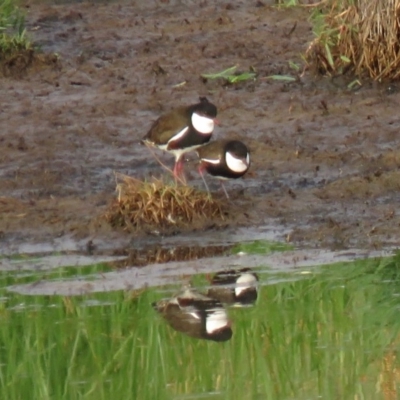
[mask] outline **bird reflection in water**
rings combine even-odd
[[[164,299],[157,302],[153,303],[153,307],[160,313],[173,329],[186,334],[192,337],[220,342],[229,340],[232,336],[231,323],[228,318],[227,312],[220,301],[204,295],[191,288],[187,288],[182,292],[175,296],[169,299]]]
[[[220,342],[230,340],[233,334],[230,321],[223,304],[228,304],[236,307],[254,304],[258,296],[258,276],[248,268],[237,270],[225,270],[217,273],[209,279],[211,285],[208,289],[206,295],[199,292],[193,288],[187,288],[178,294],[170,298],[161,300],[152,304],[155,310],[159,312],[172,328],[189,336],[201,339],[211,340]]]
[[[223,303],[235,306],[242,306],[251,305],[256,302],[258,295],[258,277],[256,273],[252,272],[250,268],[246,268],[238,270],[226,270],[216,273],[210,280],[211,286],[206,295]]]

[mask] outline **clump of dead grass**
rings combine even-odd
[[[382,0],[378,1],[364,0],[327,0],[322,2],[315,9],[311,19],[314,26],[315,39],[310,45],[306,53],[306,59],[318,72],[333,75],[351,71],[360,76],[368,76],[376,80],[387,79],[394,80],[400,78],[400,0]]]
[[[105,215],[107,221],[114,227],[118,227],[130,232],[150,228],[162,229],[174,227],[183,227],[206,220],[224,220],[225,215],[222,209],[222,204],[207,193],[198,191],[192,187],[181,184],[169,183],[154,178],[150,181],[142,181],[119,173],[116,177],[118,198],[111,204]]]

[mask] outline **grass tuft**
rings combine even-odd
[[[54,53],[49,54],[41,53],[39,48],[32,42],[27,33],[25,25],[25,14],[17,5],[17,0],[0,0],[0,77],[22,77],[30,69],[36,70],[45,67],[53,67],[58,68],[60,64],[59,56]]]
[[[24,15],[16,5],[14,0],[0,0],[0,59],[20,51],[23,51],[32,49],[32,44],[28,38],[27,38],[25,26],[25,19]]]
[[[400,0],[383,0],[379,1],[361,0],[329,0],[320,3],[321,7],[315,7],[311,20],[314,26],[314,33],[316,37],[309,47],[306,53],[306,58],[308,62],[317,72],[330,75],[343,74],[350,71],[358,76],[367,76],[376,80],[387,79],[397,80],[400,76],[400,47],[398,39],[400,35],[399,15],[400,11]]]
[[[121,174],[117,174],[117,186],[118,198],[110,206],[105,215],[107,221],[114,227],[119,227],[131,232],[145,228],[158,228],[184,227],[190,224],[210,220],[224,220],[224,213],[222,209],[222,203],[214,199],[207,193],[201,192],[189,186],[175,184],[167,184],[160,179],[153,179],[149,181],[143,181]]]

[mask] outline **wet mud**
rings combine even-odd
[[[240,139],[250,147],[252,161],[251,169],[244,179],[226,183],[235,210],[224,226],[195,227],[194,231],[177,232],[171,241],[179,244],[191,238],[226,245],[221,238],[225,233],[229,239],[240,228],[258,229],[260,239],[267,226],[274,239],[287,241],[301,247],[348,248],[384,248],[398,245],[400,218],[396,209],[400,198],[399,106],[400,93],[396,84],[366,82],[349,90],[350,78],[314,77],[309,70],[303,71],[301,55],[313,37],[308,8],[277,9],[266,3],[241,1],[223,2],[153,1],[129,3],[26,4],[28,32],[44,52],[57,54],[57,62],[25,70],[23,76],[8,74],[0,79],[0,250],[8,253],[21,250],[24,244],[52,243],[93,253],[115,248],[144,245],[161,239],[146,231],[131,235],[112,229],[102,217],[115,195],[115,171],[138,178],[167,175],[147,149],[137,144],[158,116],[176,106],[196,102],[199,96],[206,96],[218,106],[220,124],[214,132],[215,137]],[[235,64],[242,71],[256,70],[257,79],[233,84],[218,80],[202,79],[201,74],[221,71]],[[188,183],[203,189],[194,158],[186,164]],[[269,76],[289,74],[297,78],[292,82],[275,81]],[[223,199],[219,184],[209,179],[210,189]],[[163,162],[172,167],[173,161],[170,155],[158,153]],[[252,239],[244,232],[240,240]]]

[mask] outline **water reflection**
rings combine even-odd
[[[258,277],[256,273],[252,272],[250,268],[246,268],[238,270],[226,270],[216,273],[212,278],[210,283],[212,287],[208,290],[207,295],[222,302],[223,303],[238,306],[249,305],[254,304],[258,296]]]
[[[185,290],[171,298],[160,300],[152,305],[164,318],[173,329],[186,334],[192,337],[216,341],[228,341],[232,336],[231,323],[228,318],[227,312],[220,301],[204,295],[192,288],[186,288]]]
[[[138,249],[123,249],[119,251],[116,251],[114,255],[122,255],[126,257],[122,260],[117,261],[113,264],[114,268],[123,268],[135,266],[146,266],[150,264],[192,260],[207,257],[213,257],[224,254],[232,248],[232,245],[200,246],[193,245],[187,246],[179,246],[165,247],[160,244]]]
[[[221,271],[212,276],[209,280],[211,285],[206,294],[201,293],[193,288],[186,288],[178,294],[170,298],[153,303],[153,307],[160,313],[171,327],[176,330],[195,338],[219,341],[226,341],[230,339],[233,334],[226,310],[222,303],[236,306],[241,306],[254,304],[258,295],[258,276],[248,268],[238,270],[231,269]]]
[[[4,384],[0,385],[0,399],[46,399],[46,393],[54,393],[54,399],[96,399],[119,398],[148,400],[193,399],[265,399],[284,400],[325,399],[400,400],[400,367],[399,354],[400,332],[400,254],[390,259],[375,259],[330,265],[313,269],[296,269],[291,272],[271,271],[267,264],[259,264],[258,277],[257,307],[228,308],[227,302],[211,298],[208,290],[229,286],[231,294],[241,281],[219,285],[223,278],[235,274],[223,270],[209,279],[202,273],[191,278],[197,289],[186,290],[167,300],[158,301],[170,286],[131,292],[117,290],[80,296],[28,296],[10,292],[7,288],[22,281],[34,288],[39,287],[43,272],[27,277],[17,273],[3,272],[0,287],[0,375]],[[70,275],[76,276],[76,270],[62,273],[58,271],[49,277],[54,281],[60,280],[68,288]],[[154,302],[161,315],[149,311],[149,305]],[[211,340],[230,340],[224,343],[215,343]],[[219,337],[209,338],[219,330]],[[172,327],[162,321],[161,314]],[[32,375],[20,371],[36,371]],[[186,334],[196,338],[187,340]],[[171,344],[171,331],[175,340]],[[91,277],[94,271],[88,270]]]

